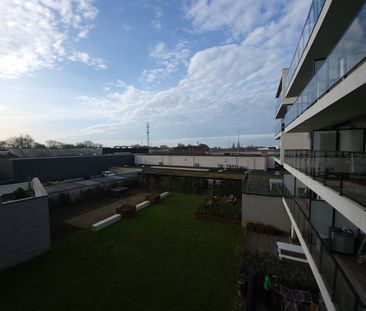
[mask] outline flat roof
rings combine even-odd
[[[169,176],[186,177],[190,177],[210,179],[227,180],[232,180],[243,181],[244,177],[246,176],[246,172],[244,173],[229,172],[225,171],[221,172],[213,171],[201,171],[181,170],[175,169],[171,170],[167,169],[145,168],[142,174],[151,175]]]
[[[88,186],[99,185],[100,183],[91,179],[87,179],[89,180],[84,180],[78,181],[75,183],[83,185],[84,186]]]

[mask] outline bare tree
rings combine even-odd
[[[17,148],[32,148],[32,146],[35,142],[33,138],[29,135],[27,134],[25,135],[21,135],[17,137],[12,137],[7,140],[8,147],[16,149]]]
[[[98,148],[102,147],[102,144],[95,143],[89,140],[85,140],[87,141],[80,142],[76,144],[76,147],[79,148]]]
[[[6,150],[7,148],[7,142],[5,141],[0,141],[0,150]]]

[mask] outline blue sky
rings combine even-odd
[[[290,64],[311,0],[164,0],[110,0],[106,1],[78,0],[2,0],[0,4],[2,34],[0,38],[0,140],[11,136],[28,133],[41,143],[51,138],[65,142],[75,142],[88,139],[109,146],[146,142],[145,123],[150,122],[151,141],[153,145],[202,142],[225,147],[235,141],[239,128],[241,145],[273,145],[275,93],[281,70]]]

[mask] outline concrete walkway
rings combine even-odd
[[[120,207],[121,205],[126,204],[135,205],[145,200],[145,195],[148,193],[140,193],[135,195],[127,197],[110,204],[101,207],[97,209],[81,215],[72,218],[65,221],[67,223],[71,225],[86,229],[91,227],[91,225],[95,223],[113,215],[116,213],[116,208]]]

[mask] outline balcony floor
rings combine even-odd
[[[357,257],[355,256],[338,254],[334,254],[337,261],[347,275],[354,288],[355,288],[361,299],[364,304],[366,304],[366,263],[361,264],[357,263]]]

